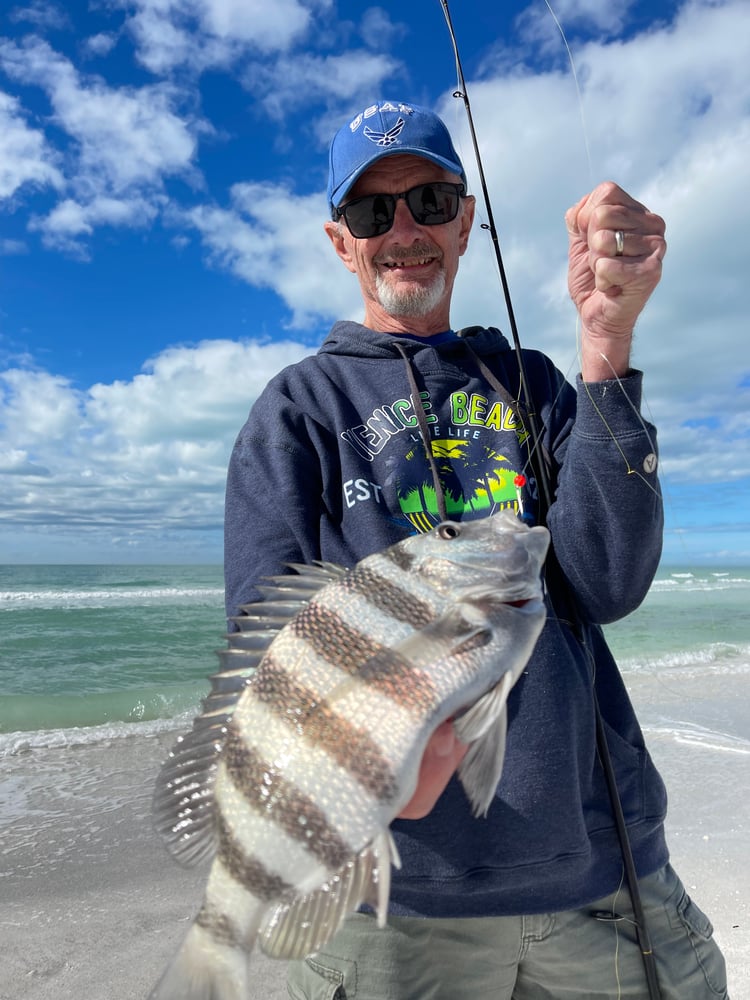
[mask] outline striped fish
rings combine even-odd
[[[151,995],[151,1000],[247,1000],[249,954],[256,942],[266,954],[281,958],[299,958],[318,950],[336,931],[345,916],[365,902],[375,908],[382,926],[387,911],[391,865],[400,863],[388,827],[412,798],[425,745],[438,725],[453,717],[457,738],[471,746],[457,772],[477,817],[489,810],[500,775],[505,743],[507,695],[526,664],[546,618],[539,576],[550,538],[545,528],[529,528],[507,511],[479,521],[447,523],[366,558],[349,571],[327,564],[293,567],[297,572],[270,581],[261,603],[248,606],[220,656],[223,664],[190,734],[177,744],[158,779],[154,803],[156,824],[172,853],[185,864],[213,855],[203,904],[178,954]]]

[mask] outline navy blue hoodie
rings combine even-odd
[[[622,862],[604,778],[596,749],[593,683],[596,689],[639,877],[650,874],[668,861],[663,829],[665,788],[649,757],[626,691],[598,625],[625,617],[640,604],[650,585],[661,553],[662,505],[655,469],[656,433],[639,413],[642,374],[633,371],[624,379],[571,386],[542,353],[524,350],[524,366],[549,462],[553,494],[547,517],[558,568],[547,575],[549,617],[527,669],[510,694],[507,747],[503,775],[487,818],[473,818],[463,789],[454,777],[428,818],[392,824],[404,867],[393,875],[390,912],[407,915],[465,917],[546,912],[582,906],[615,890],[622,877]],[[420,340],[377,333],[353,322],[336,323],[318,353],[276,375],[255,403],[236,443],[229,466],[226,497],[225,560],[227,614],[260,597],[254,585],[263,577],[283,572],[287,563],[324,560],[350,566],[363,557],[438,522],[438,489],[453,520],[484,517],[503,506],[518,507],[516,474],[528,476],[521,500],[527,516],[536,509],[525,430],[508,403],[480,373],[478,356],[514,399],[519,391],[518,363],[506,339],[496,330],[471,329],[466,336]],[[439,477],[437,485],[426,456],[414,405],[423,406]],[[421,398],[413,399],[408,368]],[[574,604],[579,628],[567,621]]]

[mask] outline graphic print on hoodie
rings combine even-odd
[[[509,404],[475,391],[458,390],[451,393],[443,406],[434,407],[428,391],[422,390],[418,395],[430,436],[428,442],[423,440],[412,396],[394,399],[375,408],[363,423],[344,429],[339,436],[370,464],[384,451],[388,472],[384,484],[361,478],[345,484],[345,502],[350,506],[387,486],[394,488],[399,508],[405,519],[419,532],[428,531],[440,521],[438,489],[442,491],[448,517],[459,521],[469,512],[474,516],[486,516],[506,507],[518,511],[519,499],[516,477],[522,472],[518,448],[528,439],[528,433]],[[431,449],[439,481],[436,486],[425,459],[426,446]]]

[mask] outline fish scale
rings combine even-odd
[[[490,808],[503,763],[507,694],[524,668],[545,620],[540,574],[550,537],[544,527],[529,528],[507,511],[483,520],[444,525],[362,560],[350,572],[325,564],[294,568],[297,574],[274,579],[263,588],[265,601],[248,607],[220,657],[222,666],[191,732],[177,744],[159,777],[154,800],[156,824],[172,854],[187,864],[214,852],[202,906],[177,955],[152,993],[151,1000],[246,1000],[249,956],[256,943],[272,957],[299,958],[319,948],[334,934],[344,917],[365,902],[376,909],[381,925],[386,919],[391,866],[399,863],[388,829],[415,791],[422,755],[433,731],[451,717],[458,737],[470,746],[458,773],[476,816]]]

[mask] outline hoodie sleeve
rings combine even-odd
[[[256,584],[263,578],[283,573],[290,562],[308,563],[320,558],[320,521],[324,507],[322,476],[317,443],[309,425],[310,421],[290,399],[271,385],[258,399],[236,441],[229,462],[225,497],[224,560],[226,610],[228,618],[236,615],[241,605],[260,599]]]
[[[651,585],[661,554],[663,527],[663,506],[657,475],[656,430],[640,414],[642,373],[632,370],[626,378],[587,384],[577,377],[575,420],[568,433],[563,434],[552,451],[559,470],[554,499],[547,516],[556,555],[576,599],[580,611],[586,619],[602,625],[622,618],[639,606]]]

